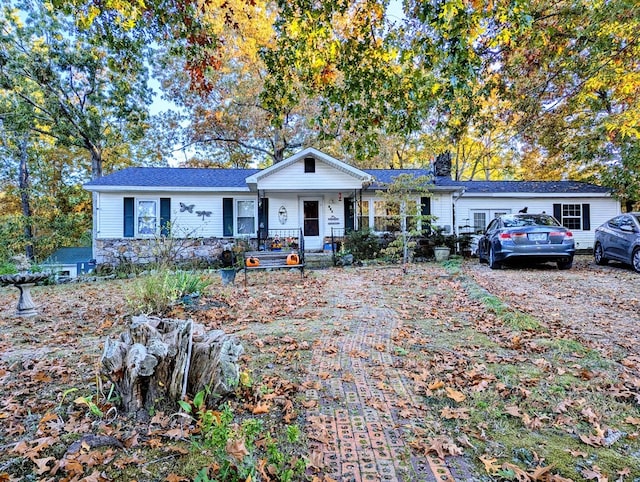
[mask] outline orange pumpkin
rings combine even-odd
[[[286,263],[288,265],[296,265],[300,264],[300,260],[298,254],[294,253],[292,253],[287,256]]]
[[[250,257],[246,259],[246,266],[249,267],[255,267],[259,266],[260,263],[258,258],[254,257]]]

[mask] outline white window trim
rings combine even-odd
[[[233,197],[234,207],[234,216],[233,220],[234,228],[234,235],[237,237],[253,237],[257,236],[258,212],[257,199],[254,197]],[[244,201],[249,201],[253,203],[253,207],[254,231],[251,233],[238,233],[238,226],[239,211],[238,203]]]
[[[583,212],[582,203],[561,203],[561,219],[559,220],[561,225],[564,226],[564,219],[577,219],[579,227],[573,227],[568,229],[579,231],[583,231]],[[564,216],[564,210],[565,206],[578,206],[578,214],[574,216]]]
[[[134,200],[134,238],[149,238],[158,236],[159,234],[160,198],[139,198],[135,197]],[[141,233],[139,223],[139,208],[140,202],[154,202],[155,206],[155,224],[153,233]]]

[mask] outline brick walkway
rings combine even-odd
[[[333,479],[344,482],[375,481],[438,481],[471,480],[466,469],[460,469],[460,460],[450,469],[442,459],[434,457],[418,457],[412,454],[408,444],[413,436],[411,420],[402,417],[419,417],[420,410],[424,410],[423,400],[412,392],[411,385],[400,368],[394,368],[392,336],[400,322],[398,314],[386,306],[383,297],[378,291],[382,285],[368,286],[354,269],[349,276],[341,276],[321,316],[326,320],[327,327],[320,343],[315,346],[309,372],[313,384],[306,392],[307,400],[316,400],[318,404],[307,412],[309,416],[312,458],[321,459],[319,465],[324,465],[323,472]],[[403,412],[400,407],[408,409]]]

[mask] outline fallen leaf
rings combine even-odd
[[[36,458],[30,459],[37,465],[38,469],[37,468],[36,473],[39,475],[45,474],[51,470],[51,468],[47,466],[48,463],[55,460],[53,457],[45,457],[47,458],[35,459]]]
[[[480,456],[479,458],[481,462],[482,462],[487,473],[491,474],[495,474],[496,473],[500,470],[500,466],[497,463],[497,459],[495,458],[490,458],[487,456]]]
[[[459,403],[465,400],[466,396],[461,392],[449,387],[444,388],[448,397],[455,401]]]
[[[226,452],[230,455],[236,459],[241,462],[249,453],[245,445],[243,440],[237,439],[231,439],[227,441],[226,448]]]
[[[268,413],[270,409],[270,405],[266,403],[261,404],[259,401],[252,409],[252,414],[256,415],[259,414],[264,414]]]
[[[436,390],[444,387],[445,385],[443,381],[437,380],[426,386],[431,390]]]

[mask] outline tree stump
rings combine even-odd
[[[146,416],[152,408],[176,403],[187,395],[193,396],[206,387],[212,395],[226,395],[234,390],[239,380],[238,360],[244,350],[234,336],[226,334],[221,330],[205,332],[204,327],[190,320],[165,319],[154,317],[139,316],[133,318],[128,330],[122,333],[118,340],[106,339],[101,361],[102,371],[114,384],[121,398],[121,408],[131,414],[135,414],[138,418]]]

